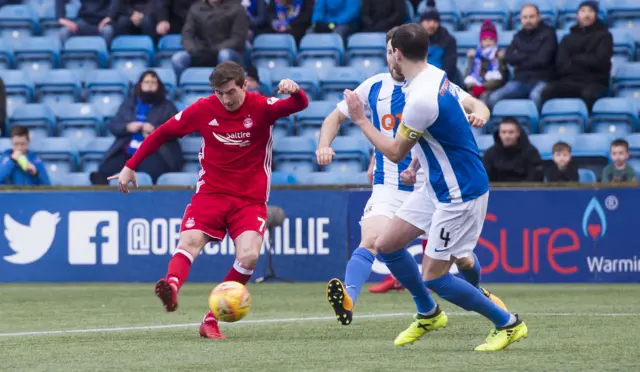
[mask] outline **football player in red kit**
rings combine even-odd
[[[233,240],[236,248],[236,260],[224,280],[246,284],[253,273],[261,248],[267,217],[266,203],[269,195],[273,138],[272,127],[277,120],[291,115],[308,107],[308,98],[295,82],[286,79],[279,82],[278,93],[291,95],[286,99],[266,98],[256,93],[246,92],[246,82],[243,67],[233,62],[225,62],[218,65],[210,76],[210,83],[216,94],[199,100],[167,121],[147,137],[116,178],[121,192],[128,194],[130,182],[136,186],[135,170],[144,159],[156,151],[169,139],[199,132],[203,139],[199,157],[201,167],[195,193],[184,214],[179,245],[169,264],[167,275],[156,284],[155,292],[168,312],[175,311],[178,306],[177,296],[189,273],[191,265],[204,246],[211,240],[222,240],[227,232]],[[205,317],[200,327],[201,337],[222,339],[226,337],[218,329],[218,322],[210,311]]]

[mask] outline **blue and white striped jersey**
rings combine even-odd
[[[403,88],[407,101],[403,114],[404,126],[422,134],[414,151],[424,169],[428,169],[428,186],[439,201],[445,203],[459,203],[475,199],[489,190],[489,180],[462,103],[468,94],[449,81],[444,71],[430,64],[427,69],[422,72],[411,82]]]
[[[395,81],[389,73],[381,73],[364,81],[355,91],[364,103],[367,114],[376,128],[389,137],[394,138],[401,122],[405,103],[405,95],[402,89],[403,83]],[[397,164],[385,157],[379,150],[375,149],[374,185],[386,185],[404,191],[414,191],[414,186],[408,186],[402,183],[399,178],[400,173],[407,169],[412,160],[412,154],[408,155],[403,161]],[[337,104],[339,109],[345,116],[350,117],[345,100]],[[424,173],[421,168],[418,172],[416,186],[420,187],[424,181]]]

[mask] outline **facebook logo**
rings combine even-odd
[[[69,213],[69,243],[68,258],[70,264],[79,265],[93,265],[98,263],[105,264],[117,264],[119,260],[119,235],[118,212],[112,211],[73,211]]]

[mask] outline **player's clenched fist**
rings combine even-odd
[[[344,91],[344,97],[347,104],[348,109],[351,120],[357,125],[360,125],[366,122],[366,117],[363,104],[361,99],[356,93],[348,89]]]
[[[130,194],[129,185],[131,182],[137,189],[138,185],[136,179],[135,171],[125,166],[122,170],[118,175],[114,175],[107,178],[109,180],[118,179],[118,187],[119,191],[125,194]]]
[[[416,182],[417,173],[415,169],[411,168],[407,168],[405,171],[401,172],[400,177],[400,181],[404,184],[408,186],[413,186]]]
[[[321,147],[316,150],[317,161],[319,165],[327,165],[332,163],[333,156],[335,156],[335,154],[334,150],[330,147]]]
[[[292,94],[298,92],[299,88],[298,84],[293,81],[294,80],[286,79],[282,79],[278,85],[278,94]]]
[[[474,114],[470,114],[467,118],[472,127],[477,128],[482,128],[486,124],[486,120]]]

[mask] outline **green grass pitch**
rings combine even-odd
[[[199,338],[197,325],[205,313],[208,293],[214,285],[187,283],[181,293],[178,312],[166,314],[153,294],[153,284],[0,284],[0,371],[394,371],[474,371],[638,371],[640,367],[640,285],[490,285],[486,286],[503,299],[513,312],[519,313],[529,327],[529,337],[500,353],[477,353],[472,349],[483,341],[492,326],[485,319],[440,301],[450,317],[447,329],[427,335],[413,345],[402,348],[395,348],[392,342],[397,334],[409,325],[414,308],[408,292],[379,295],[362,293],[353,325],[343,327],[337,323],[324,295],[324,283],[286,284],[252,284],[248,286],[253,296],[253,306],[250,314],[242,322],[221,325],[228,340],[207,340]],[[82,330],[78,332],[53,333],[67,330]]]

